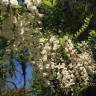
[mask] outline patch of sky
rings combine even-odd
[[[13,59],[13,62],[16,67],[16,74],[11,78],[7,78],[8,81],[11,81],[15,83],[18,89],[19,88],[23,88],[24,84],[24,79],[22,74],[23,72],[22,71],[22,67],[19,62],[15,59]],[[28,63],[26,63],[26,84],[25,88],[28,89],[32,87],[32,81],[31,83],[32,79],[32,64]],[[8,87],[12,89],[14,87],[11,83],[9,84],[10,83],[6,84],[6,87]]]
[[[18,2],[18,4],[22,4],[26,1],[24,0],[17,0]]]

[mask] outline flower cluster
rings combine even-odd
[[[60,85],[67,88],[73,85],[83,83],[85,86],[89,84],[87,83],[90,82],[91,78],[92,75],[96,74],[96,65],[92,57],[92,53],[91,50],[88,45],[87,42],[84,41],[80,43],[74,44],[71,39],[64,37],[64,42],[63,46],[61,46],[59,41],[59,37],[55,35],[51,35],[51,36],[44,38],[40,38],[39,42],[42,50],[41,51],[41,57],[39,61],[40,61],[38,65],[38,66],[42,73],[44,78],[46,78],[46,82],[49,84],[52,82],[50,82],[54,77],[60,81]],[[63,49],[67,56],[67,59],[64,58],[58,50],[62,49],[61,48]],[[77,51],[79,50],[80,52]],[[63,54],[63,51],[62,52]]]
[[[41,0],[23,0],[25,1],[21,0],[0,0],[6,4],[9,4],[9,2],[13,5],[23,4],[23,3],[27,4],[28,7],[34,8],[34,7],[39,5],[41,2]],[[34,3],[34,4],[33,5],[33,3]],[[34,5],[36,6],[33,6]]]
[[[4,4],[9,4],[9,2],[13,5],[18,5],[18,1],[16,0],[2,0],[2,2],[6,3]]]

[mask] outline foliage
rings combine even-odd
[[[92,16],[93,15],[89,16],[84,19],[84,23],[77,33],[75,35],[77,39],[81,33],[82,34],[87,28],[91,20]]]
[[[68,92],[65,94],[69,94],[71,87],[71,91],[74,95],[78,93],[79,95],[79,90],[80,90],[84,87],[86,88],[88,83],[90,83],[90,80],[94,77],[95,71],[95,67],[96,69],[95,62],[93,65],[94,60],[95,59],[91,58],[92,54],[90,49],[88,43],[84,41],[80,43],[75,43],[75,46],[74,43],[68,36],[64,36],[62,39],[61,36],[59,41],[59,35],[52,35],[44,37],[40,39],[40,44],[42,45],[41,50],[41,58],[39,59],[40,61],[38,66],[39,68],[43,73],[42,73],[44,78],[46,78],[46,83],[50,85],[50,87],[52,82],[56,89],[56,87],[55,85],[61,86],[58,88],[65,88],[62,90],[66,90],[63,92]],[[55,84],[53,81],[54,81],[54,78],[56,78],[55,82],[59,82],[58,81],[60,82]],[[79,86],[77,87],[81,89],[78,89],[78,90],[74,87]],[[42,63],[41,61],[42,59]]]
[[[94,81],[93,77],[94,77],[96,73],[96,68],[95,63],[96,58],[92,58],[96,56],[95,49],[96,51],[96,29],[95,25],[96,23],[95,19],[96,19],[95,9],[94,5],[95,5],[94,0],[91,2],[88,0],[83,1],[81,0],[47,0],[42,0],[42,4],[37,7],[31,8],[32,6],[28,9],[26,5],[5,5],[1,4],[0,9],[1,12],[0,17],[0,24],[1,22],[0,31],[0,75],[2,79],[4,75],[5,77],[5,81],[7,76],[11,76],[15,74],[14,71],[14,66],[12,66],[12,60],[13,58],[17,59],[21,62],[25,63],[29,61],[34,65],[33,80],[30,82],[34,85],[32,85],[32,89],[28,96],[32,96],[30,94],[35,94],[38,96],[57,96],[70,95],[77,96],[81,95],[83,90],[87,88],[89,83]],[[87,34],[86,36],[83,34]],[[81,38],[80,40],[79,42],[79,38]],[[17,93],[13,93],[18,94],[18,90]]]
[[[58,0],[42,0],[42,2],[48,6],[53,7],[56,5],[57,1]]]
[[[82,24],[82,21],[84,17],[84,12],[85,12],[83,8],[82,9],[81,5],[78,5],[78,7],[75,5],[80,3],[78,2],[74,3],[73,0],[71,1],[67,1],[65,1],[61,0],[56,2],[60,2],[58,4],[52,8],[44,6],[46,9],[45,13],[45,17],[43,19],[43,24],[44,24],[43,26],[45,30],[48,29],[48,30],[52,30],[58,33],[58,31],[62,31],[64,35],[64,31],[65,33],[68,32],[72,33],[79,29],[81,24]],[[82,4],[83,4],[83,2],[79,2]],[[75,17],[74,15],[75,13]],[[85,2],[84,3],[85,5]],[[79,7],[81,8],[78,8]]]

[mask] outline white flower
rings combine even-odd
[[[47,73],[43,73],[43,77],[46,77],[47,75]]]
[[[61,67],[59,67],[60,69],[65,68],[65,63],[61,63],[63,64],[59,66]]]
[[[70,54],[73,55],[77,54],[76,53],[75,49],[74,51],[73,49]],[[75,60],[75,57],[74,58]]]
[[[42,50],[41,54],[47,54],[47,51],[46,50]]]
[[[13,5],[18,5],[18,4],[17,0],[10,0],[10,3]]]
[[[37,13],[39,14],[37,15],[41,18],[44,17],[44,14]]]
[[[78,63],[77,66],[77,67],[81,67],[83,64],[82,63]]]
[[[43,65],[41,65],[39,64],[38,66],[40,70],[43,70]]]
[[[51,36],[50,41],[51,42],[58,41],[58,36],[54,35],[55,36]]]
[[[71,85],[74,81],[73,79],[70,79],[70,80]]]
[[[51,62],[51,69],[54,69],[56,65],[55,64],[54,62]]]
[[[25,0],[25,4],[27,4],[27,7],[28,9],[37,10],[37,8],[34,4],[33,6],[33,2],[30,0]]]
[[[36,29],[41,30],[43,29],[39,27],[39,28]]]
[[[13,5],[18,5],[18,4],[17,0],[10,0],[10,3]],[[3,3],[9,4],[9,0],[4,0],[1,2],[5,2]]]
[[[72,78],[74,78],[74,75],[72,74],[69,76]]]
[[[80,69],[82,72],[84,69],[84,67],[81,66]]]
[[[16,24],[17,23],[17,19],[14,15],[13,19],[13,23]]]
[[[60,45],[55,44],[54,43],[53,50],[57,50],[60,46]]]
[[[72,43],[71,39],[69,39],[66,41],[70,44],[72,44]]]
[[[37,10],[37,7],[36,6],[32,6],[33,11],[34,10]]]
[[[43,61],[47,61],[47,55],[44,55],[43,57]]]
[[[19,34],[23,35],[24,33],[24,28],[21,28],[21,33]]]
[[[47,70],[50,66],[50,64],[46,64],[46,68]]]
[[[37,4],[40,4],[41,2],[41,0],[37,0]]]
[[[33,5],[39,6],[37,5],[41,3],[41,0],[31,0],[33,1],[29,0],[33,3],[35,4]],[[28,0],[24,0],[27,1],[28,3]]]
[[[70,84],[66,82],[65,85],[66,88],[70,87]]]
[[[57,74],[57,79],[60,79],[58,80],[62,79],[62,77],[59,71]]]
[[[44,38],[40,38],[39,41],[41,43],[45,42],[46,39]]]
[[[9,0],[3,0],[1,1],[5,3],[5,4],[9,4]]]
[[[71,62],[69,65],[69,68],[73,68],[73,66]]]
[[[25,0],[25,3],[30,5],[31,4],[31,0]]]
[[[46,80],[46,82],[49,86],[50,85],[50,81],[48,80]]]
[[[44,49],[45,50],[50,50],[51,48],[52,47],[48,44],[50,43],[46,43]]]
[[[69,51],[67,47],[65,47],[66,52],[68,52]]]
[[[67,45],[67,46],[69,50],[75,49],[74,48],[74,47],[72,43],[70,44]]]

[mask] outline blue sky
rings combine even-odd
[[[26,0],[17,0],[19,4],[23,4],[25,1]]]
[[[22,72],[22,68],[19,62],[14,59],[13,61],[16,67],[16,76],[13,76],[13,78],[6,78],[9,80],[13,82],[17,85],[17,88],[22,88],[24,84],[24,82]],[[31,86],[32,83],[29,82],[32,80],[32,64],[28,63],[26,63],[26,88],[31,88],[32,84]],[[12,88],[13,88],[13,85],[11,84],[7,84],[7,87]]]

